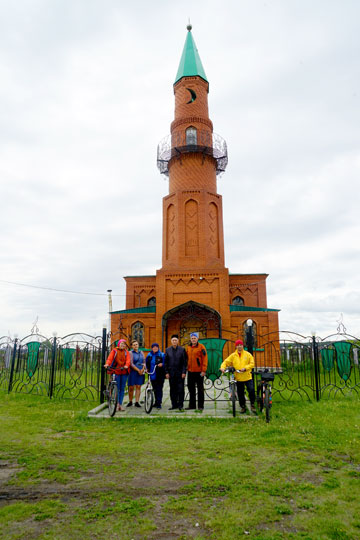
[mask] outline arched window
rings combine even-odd
[[[153,297],[149,298],[149,299],[147,303],[148,306],[156,306],[156,297]]]
[[[256,322],[250,319],[249,319],[243,323],[243,337],[244,345],[247,349],[252,346],[253,350],[257,348],[257,326]],[[252,324],[249,324],[251,320]]]
[[[232,305],[241,306],[245,305],[244,304],[244,301],[242,297],[238,296],[235,296],[232,300]]]
[[[186,145],[197,145],[197,131],[195,127],[191,126],[190,127],[186,129]]]
[[[139,347],[144,347],[145,343],[144,329],[144,325],[141,322],[137,321],[132,325],[131,329],[131,333],[132,341],[134,340],[138,341],[139,345]]]

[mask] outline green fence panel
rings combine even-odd
[[[71,368],[73,359],[73,355],[76,350],[77,349],[71,348],[66,348],[62,349],[63,356],[63,360],[64,368],[67,370]]]
[[[26,370],[29,377],[31,378],[34,374],[37,368],[38,363],[39,351],[41,344],[40,342],[30,342],[26,344],[28,349],[28,354],[26,366]]]
[[[221,364],[223,360],[223,349],[225,344],[227,340],[223,339],[215,338],[208,338],[199,340],[206,348],[208,356],[208,366],[206,376],[209,379],[213,382],[220,377],[221,373],[219,369]]]
[[[336,351],[336,355],[337,369],[340,376],[345,382],[350,378],[351,372],[351,359],[350,354],[351,348],[351,344],[347,342],[338,342],[333,344]]]
[[[334,365],[334,350],[329,348],[330,349],[322,349],[321,351],[321,355],[322,363],[324,371],[330,372],[333,369]]]

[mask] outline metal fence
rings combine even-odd
[[[69,398],[90,401],[100,401],[103,382],[103,373],[102,366],[106,353],[106,336],[94,336],[76,333],[59,338],[55,337],[49,339],[39,334],[31,334],[22,339],[16,338],[12,340],[6,337],[0,338],[0,388],[12,392],[17,392],[37,394],[50,397]]]
[[[248,347],[255,360],[254,378],[256,387],[260,379],[260,374],[265,368],[276,375],[272,387],[274,401],[317,400],[324,398],[337,398],[348,395],[360,393],[360,370],[359,366],[360,350],[360,339],[341,331],[323,338],[312,336],[305,336],[292,332],[281,331],[281,332],[257,336],[253,347]],[[220,376],[219,368],[222,358],[226,357],[235,350],[234,342],[235,336],[230,339],[213,339],[201,340],[207,348],[209,359],[209,365],[205,384],[206,400],[220,400],[227,399],[227,388]]]
[[[273,389],[273,399],[291,400],[333,398],[360,393],[360,371],[359,367],[360,347],[360,340],[354,336],[340,332],[323,338],[312,336],[305,336],[291,332],[280,332],[277,340],[263,338],[262,351],[254,351],[256,368],[260,370],[267,367],[276,373]]]
[[[105,373],[102,367],[108,353],[110,338],[104,329],[103,336],[94,336],[78,333],[68,335],[61,338],[54,337],[50,339],[38,334],[31,334],[22,339],[5,337],[0,338],[0,389],[9,392],[19,392],[37,394],[43,396],[102,402],[105,379]],[[291,332],[281,332],[257,337],[252,353],[255,359],[254,379],[256,383],[260,375],[255,373],[267,368],[276,374],[273,384],[273,400],[318,400],[324,398],[333,398],[360,393],[360,339],[342,332],[338,332],[323,339],[313,336],[305,336]],[[205,381],[205,400],[228,400],[226,385],[219,369],[222,359],[234,351],[235,336],[228,339],[210,339],[204,340],[208,353],[209,363]]]

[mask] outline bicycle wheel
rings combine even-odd
[[[266,387],[265,391],[264,408],[265,406],[266,422],[269,423],[270,421],[270,391],[269,387]]]
[[[116,411],[118,400],[118,388],[116,384],[117,383],[110,383],[109,387],[108,402],[108,412],[110,417],[114,416]]]
[[[231,386],[231,397],[230,395],[232,406],[232,412],[234,418],[236,415],[236,388],[235,383],[232,383]]]
[[[147,388],[145,392],[145,412],[148,414],[150,414],[154,404],[154,394],[151,388]]]
[[[263,389],[261,384],[259,384],[257,390],[257,402],[260,412],[264,411],[263,410],[264,405],[263,396]]]

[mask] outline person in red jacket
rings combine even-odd
[[[203,410],[204,406],[204,378],[206,373],[208,362],[206,347],[198,342],[198,333],[194,332],[190,334],[190,344],[187,348],[188,364],[188,381],[187,381],[189,393],[189,405],[187,410],[196,409],[196,389],[197,387],[198,410]]]
[[[110,353],[104,365],[105,368],[109,368],[108,371],[110,374],[115,373],[115,376],[118,388],[118,402],[117,411],[125,411],[122,405],[124,397],[125,389],[129,374],[131,358],[131,353],[126,350],[126,339],[120,339],[116,347]]]

